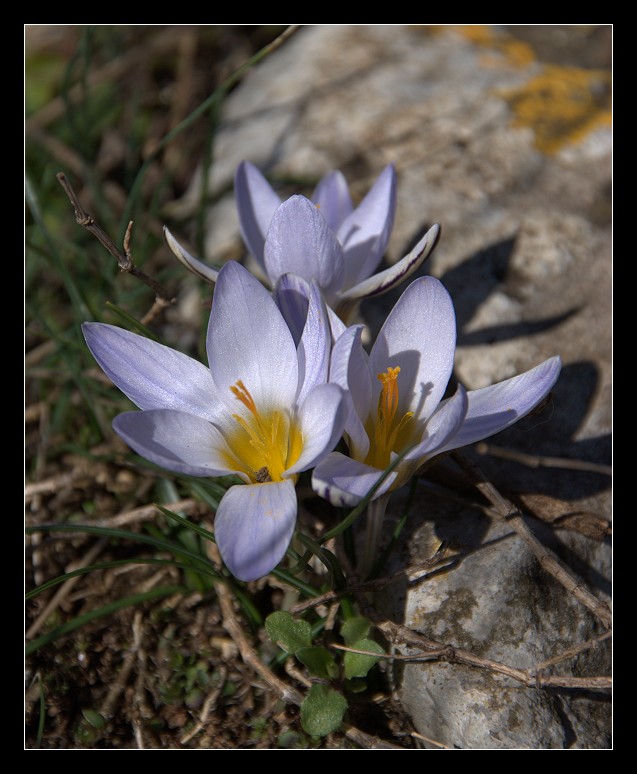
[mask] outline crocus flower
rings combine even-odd
[[[375,491],[368,510],[368,530],[373,536],[368,542],[365,566],[368,571],[378,546],[380,525],[389,494],[415,474],[433,457],[488,437],[506,428],[528,413],[544,399],[558,378],[561,366],[560,357],[551,358],[527,372],[494,385],[467,392],[461,385],[452,397],[443,399],[453,369],[456,341],[456,322],[452,300],[443,285],[434,277],[423,277],[411,282],[386,319],[368,355],[361,345],[361,326],[351,326],[339,337],[332,350],[330,379],[347,390],[348,414],[344,432],[350,456],[334,451],[319,462],[313,473],[312,484],[315,491],[334,505],[352,507],[360,502],[392,462],[404,452],[403,457]]]
[[[316,280],[329,306],[342,318],[347,318],[362,299],[387,292],[415,272],[436,245],[439,235],[439,225],[434,225],[405,257],[387,269],[375,274],[387,246],[393,225],[396,207],[396,173],[392,164],[386,167],[358,206],[354,208],[344,176],[338,170],[326,175],[319,183],[310,199],[298,194],[283,201],[256,167],[248,162],[241,162],[235,174],[235,189],[240,227],[243,238],[263,274],[273,288],[283,274],[292,273],[308,281]],[[211,282],[215,282],[216,272],[194,257],[165,229],[167,242],[179,260],[201,278]]]
[[[310,287],[306,323],[296,342],[272,296],[262,284],[237,262],[228,262],[218,274],[207,332],[208,367],[173,349],[114,326],[97,323],[83,324],[84,337],[94,357],[111,380],[142,410],[118,414],[113,423],[114,429],[139,455],[168,470],[193,476],[211,477],[235,474],[246,483],[228,488],[219,505],[214,524],[216,541],[224,563],[237,578],[248,581],[265,575],[281,561],[293,535],[297,514],[296,481],[300,473],[314,466],[337,443],[342,434],[345,414],[341,387],[326,383],[331,337],[324,301],[315,284]]]

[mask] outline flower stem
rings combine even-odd
[[[362,578],[367,578],[372,571],[379,554],[382,532],[382,527],[385,513],[389,499],[391,493],[386,493],[369,503],[367,507],[365,543],[363,557],[359,569],[359,573]]]

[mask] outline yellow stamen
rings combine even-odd
[[[413,411],[408,411],[396,422],[396,415],[399,403],[399,395],[397,379],[401,370],[399,366],[393,367],[389,366],[386,372],[377,375],[378,380],[382,383],[382,389],[379,397],[376,417],[370,417],[366,427],[370,441],[370,448],[364,463],[383,470],[389,465],[391,458],[391,453],[397,451],[398,437],[413,415]]]
[[[266,414],[259,412],[252,396],[242,381],[238,380],[230,389],[233,394],[249,411],[249,415],[232,414],[238,425],[236,433],[226,439],[234,455],[229,461],[232,467],[246,473],[253,483],[266,483],[270,481],[281,481],[283,472],[294,464],[300,455],[302,447],[302,438],[300,430],[284,410],[275,410]]]

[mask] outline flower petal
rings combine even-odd
[[[250,581],[267,575],[283,558],[293,536],[298,506],[295,488],[291,480],[260,484],[232,486],[226,493],[219,504],[214,523],[215,538],[223,561],[233,575],[243,581]]]
[[[337,231],[337,235],[346,256],[346,267],[343,288],[347,289],[370,276],[378,265],[387,247],[393,226],[396,207],[396,172],[393,165],[388,165],[379,176],[370,190],[361,202],[345,220]]]
[[[468,403],[466,390],[460,384],[455,394],[449,399],[441,403],[427,424],[425,437],[422,442],[405,454],[404,460],[415,460],[423,462],[436,453],[452,440],[462,425],[466,415]]]
[[[292,406],[297,393],[298,373],[296,349],[291,333],[271,295],[259,281],[237,262],[230,261],[221,268],[215,288],[207,337],[207,348],[211,374],[221,398],[232,413],[240,407],[230,388],[241,380],[254,400],[260,412]]]
[[[278,278],[273,291],[273,297],[289,328],[297,348],[301,339],[307,319],[310,291],[310,282],[295,274],[285,273]]]
[[[300,389],[297,398],[298,404],[302,404],[309,392],[314,386],[326,383],[328,378],[332,339],[329,318],[326,305],[316,282],[312,281],[309,288],[309,302],[305,325],[297,350]]]
[[[330,173],[322,178],[311,197],[312,202],[316,204],[331,229],[336,232],[342,223],[353,210],[353,205],[346,180],[343,174],[338,170]]]
[[[113,422],[114,429],[126,443],[144,458],[165,469],[193,476],[220,476],[235,472],[229,464],[231,456],[225,441],[215,426],[197,416],[178,411],[157,409],[145,411],[129,412],[118,415]]]
[[[268,230],[264,252],[266,270],[273,287],[280,275],[290,272],[309,280],[315,279],[325,295],[327,304],[331,302],[331,297],[341,288],[344,268],[343,251],[335,235],[315,205],[306,197],[295,195],[286,200],[275,212]]]
[[[173,236],[166,226],[164,226],[164,235],[168,245],[179,261],[197,277],[210,284],[214,284],[217,280],[218,272],[190,254]]]
[[[371,467],[338,452],[332,452],[315,467],[312,476],[312,487],[317,494],[327,500],[333,505],[339,507],[352,507],[356,505],[363,499],[378,480],[384,471]],[[397,475],[396,471],[392,471],[375,492],[372,499],[376,499],[389,490]]]
[[[457,433],[438,452],[459,448],[496,434],[520,419],[534,409],[550,392],[558,378],[561,368],[561,359],[557,356],[545,361],[529,371],[491,386],[467,392],[468,408],[465,420]]]
[[[253,164],[244,161],[239,165],[235,174],[235,194],[240,227],[243,238],[252,254],[265,273],[264,252],[264,246],[267,233],[270,223],[275,211],[281,203],[281,199],[276,193],[264,176]]]
[[[343,399],[345,394],[336,384],[319,384],[308,393],[307,398],[299,408],[298,418],[300,422],[303,444],[303,448],[297,462],[284,473],[286,477],[294,475],[312,467],[335,447],[343,433],[346,411]]]
[[[219,411],[215,399],[216,390],[208,368],[189,356],[139,335],[114,326],[100,323],[83,323],[82,329],[87,345],[100,366],[117,387],[142,409],[173,409],[197,415],[213,422]]]
[[[399,395],[398,416],[409,410],[414,412],[415,420],[428,419],[438,405],[445,391],[453,369],[456,337],[456,322],[453,304],[448,292],[437,279],[428,276],[414,280],[403,293],[389,314],[379,333],[370,353],[370,369],[373,374],[382,373],[389,367],[399,366],[401,370],[398,380]],[[381,382],[375,382],[372,402],[377,401],[381,388]]]
[[[364,424],[372,410],[372,394],[370,373],[367,355],[362,346],[361,337],[364,326],[358,325],[347,329],[337,340],[332,349],[330,372],[330,381],[342,387],[346,394],[345,403],[348,411],[345,424],[345,431],[349,437],[350,454],[357,459],[364,459],[369,451],[369,440]]]
[[[354,301],[380,295],[394,288],[414,273],[431,253],[438,242],[440,231],[440,224],[434,224],[426,233],[411,251],[399,261],[385,270],[363,280],[342,294],[339,300],[339,310],[346,300]]]

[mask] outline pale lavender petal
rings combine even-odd
[[[432,252],[438,241],[441,227],[435,223],[410,252],[399,261],[387,269],[371,276],[342,293],[339,300],[341,304],[346,300],[367,298],[380,295],[394,288],[414,273]]]
[[[557,356],[545,361],[529,371],[491,386],[467,392],[468,408],[465,420],[459,430],[439,452],[455,449],[481,440],[499,432],[517,421],[534,409],[550,392],[558,378],[561,368],[561,359]]]
[[[190,254],[174,237],[165,225],[164,228],[164,234],[168,245],[174,254],[183,265],[197,277],[210,284],[214,284],[217,280],[218,272]]]
[[[343,174],[338,170],[330,173],[322,178],[311,197],[312,202],[316,204],[331,229],[336,232],[345,219],[353,210],[353,206],[347,183]]]
[[[315,205],[306,197],[295,195],[286,200],[275,212],[268,230],[264,252],[266,271],[273,287],[280,275],[290,272],[309,280],[317,280],[329,304],[332,295],[341,289],[344,267],[343,251],[335,235]]]
[[[453,369],[456,337],[456,322],[453,304],[448,292],[438,280],[432,277],[422,277],[413,281],[403,293],[390,313],[377,337],[370,354],[370,369],[373,375],[386,372],[388,367],[401,367],[398,379],[399,401],[398,414],[402,415],[408,410],[414,411],[416,419],[427,419],[435,410],[443,396]],[[375,383],[372,401],[377,401],[381,388],[380,381]]]
[[[244,240],[249,250],[257,261],[261,268],[265,271],[264,255],[264,246],[267,233],[270,223],[275,211],[281,203],[281,199],[258,169],[249,162],[243,162],[238,166],[235,176],[235,192],[240,228]]]
[[[303,448],[299,458],[284,474],[287,477],[311,468],[335,447],[343,433],[346,412],[343,400],[344,394],[338,386],[333,384],[322,384],[316,386],[311,390],[303,404],[299,408],[298,419],[300,424],[303,441]]]
[[[159,466],[168,470],[193,476],[204,476],[215,477],[235,472],[231,463],[231,456],[225,441],[216,427],[199,417],[178,411],[157,409],[153,410],[123,413],[114,418],[113,427],[123,440],[141,456]]]
[[[214,523],[215,538],[223,561],[233,575],[242,581],[252,581],[264,576],[277,566],[284,556],[294,533],[298,506],[295,488],[291,480],[260,484],[232,486],[226,493],[219,504]]]
[[[295,274],[288,273],[280,276],[275,285],[273,292],[273,297],[291,332],[296,346],[299,344],[306,324],[309,303],[310,285],[308,281]]]
[[[310,295],[305,327],[297,349],[300,388],[297,398],[299,405],[303,402],[310,391],[318,384],[325,384],[328,379],[332,338],[327,308],[317,284],[312,280],[309,290]]]
[[[346,329],[347,327],[343,321],[329,305],[327,308],[332,338],[332,342],[335,342]]]
[[[347,289],[360,282],[371,275],[378,265],[388,244],[393,226],[396,207],[396,172],[393,165],[388,165],[379,176],[368,193],[338,229],[337,236],[342,245],[346,258],[346,272],[342,286]]]
[[[257,279],[238,263],[231,261],[222,266],[215,288],[207,337],[207,346],[210,369],[220,397],[232,411],[240,409],[240,404],[229,388],[241,381],[254,400],[259,411],[269,411],[292,406],[297,393],[298,373],[296,349],[291,333],[271,295]]]
[[[352,326],[343,333],[333,346],[330,369],[330,381],[341,386],[346,393],[346,404],[348,411],[345,426],[345,431],[349,437],[351,455],[364,460],[369,450],[369,440],[364,424],[372,411],[372,396],[371,381],[367,355],[362,346],[361,337],[364,326]]]
[[[339,507],[352,507],[358,504],[367,494],[384,472],[353,459],[338,452],[333,452],[321,461],[315,468],[312,475],[312,487],[317,494],[327,500],[333,505]],[[375,492],[372,499],[376,499],[389,490],[397,475],[396,471],[392,471]]]
[[[215,396],[216,390],[208,368],[189,356],[146,338],[117,327],[100,323],[83,323],[82,329],[87,345],[100,366],[117,387],[138,406],[143,409],[165,408],[188,412],[214,421],[219,412]]]
[[[439,449],[445,448],[448,443],[452,441],[460,428],[466,416],[468,403],[466,390],[460,385],[453,397],[440,404],[437,410],[430,419],[426,427],[426,434],[422,442],[405,454],[404,460],[418,460],[423,461],[427,458],[437,454]]]

